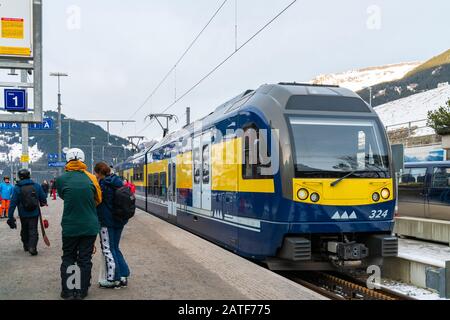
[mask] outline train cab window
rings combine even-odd
[[[271,177],[262,174],[262,168],[270,168],[271,164],[263,164],[261,161],[261,154],[263,149],[269,149],[267,148],[262,148],[262,144],[268,145],[267,144],[264,138],[260,133],[259,129],[254,125],[244,129],[244,137],[243,156],[244,160],[243,167],[243,179],[267,179]]]
[[[409,168],[404,170],[401,177],[399,182],[400,186],[419,187],[423,187],[425,183],[427,168]]]
[[[441,188],[443,189],[450,188],[450,168],[442,167],[436,167],[438,168],[434,168],[432,180],[432,187],[435,188]]]
[[[210,180],[210,155],[209,151],[210,149],[209,145],[204,145],[203,148],[202,154],[203,160],[202,177],[203,175],[203,184],[209,184]]]
[[[362,99],[355,97],[349,97],[339,96],[336,94],[331,94],[328,92],[333,90],[326,88],[311,88],[310,90],[327,90],[327,95],[325,94],[316,93],[311,95],[295,95],[290,98],[287,103],[286,108],[288,110],[317,111],[346,112],[353,112],[370,113],[371,111],[364,101]]]

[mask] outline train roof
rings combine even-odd
[[[266,84],[261,86],[256,90],[247,90],[227,101],[219,106],[212,112],[203,118],[179,130],[168,135],[151,148],[144,151],[139,157],[141,157],[152,150],[156,150],[173,142],[178,140],[187,134],[187,132],[196,132],[196,126],[200,121],[205,126],[209,126],[225,118],[230,116],[248,106],[254,105],[259,106],[262,99],[270,100],[274,106],[277,105],[280,111],[284,112],[289,109],[296,112],[295,108],[291,108],[294,103],[296,107],[302,102],[298,100],[291,102],[290,98],[301,97],[301,98],[310,97],[324,99],[324,103],[330,98],[343,97],[353,101],[353,109],[356,101],[359,109],[355,113],[362,112],[376,114],[373,110],[367,103],[363,101],[359,95],[348,89],[333,85],[322,85],[290,82],[282,82],[277,84]],[[321,106],[316,103],[317,109]],[[320,112],[325,110],[316,109]],[[338,112],[341,110],[332,110]]]

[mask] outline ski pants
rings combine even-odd
[[[1,209],[0,216],[3,216],[7,218],[10,205],[10,200],[1,199]]]
[[[36,249],[37,247],[39,234],[38,236],[38,226],[39,218],[38,216],[36,217],[20,217],[21,225],[21,239],[25,248],[32,249]]]
[[[91,284],[92,258],[95,243],[97,236],[80,236],[78,237],[63,237],[63,243],[62,247],[63,251],[62,262],[60,270],[61,272],[62,290],[65,292],[69,292],[73,290],[82,290],[80,291],[86,294]],[[74,271],[68,268],[76,265],[79,269],[80,273],[79,272],[80,278],[78,283],[81,287],[76,287],[77,281],[74,277]]]
[[[123,277],[129,277],[130,271],[127,263],[119,247],[120,242],[122,233],[124,228],[123,227],[117,228],[110,228],[102,227],[100,234],[101,246],[103,255],[106,280],[111,281],[119,281]]]

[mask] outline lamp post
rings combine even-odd
[[[94,170],[94,141],[96,138],[97,137],[93,137],[89,138],[91,139],[91,172],[95,171]]]
[[[369,91],[369,104],[371,108],[372,106],[372,100],[373,98],[372,89],[373,91],[372,86],[367,86],[369,87],[364,87],[364,89],[368,89]]]
[[[61,96],[61,87],[60,78],[63,77],[68,77],[68,73],[54,72],[49,74],[51,75],[50,76],[59,78],[58,79],[58,152],[57,150],[58,156],[58,162],[62,162],[62,156],[61,152],[62,146],[62,131],[61,110],[62,105]]]

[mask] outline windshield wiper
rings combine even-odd
[[[353,170],[355,171],[350,172],[344,176],[336,180],[329,185],[332,187],[334,187],[342,181],[347,178],[353,175],[357,172],[359,171],[357,170]]]

